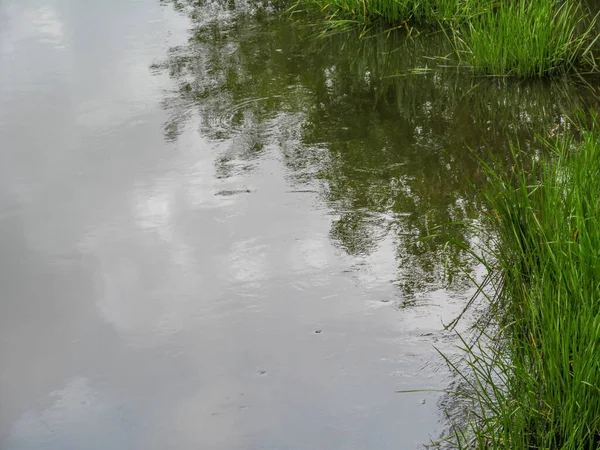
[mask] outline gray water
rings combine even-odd
[[[518,135],[526,147],[534,131],[562,124],[564,112],[578,107],[584,95],[571,85],[516,85],[434,73],[391,78],[387,75],[427,64],[417,56],[440,48],[435,38],[403,46],[404,37],[359,41],[350,37],[310,40],[311,30],[275,18],[269,11],[240,6],[151,0],[72,1],[68,0],[7,0],[0,2],[0,446],[1,450],[50,449],[412,449],[437,437],[444,427],[436,393],[397,393],[409,389],[446,389],[450,379],[433,346],[451,351],[454,340],[442,327],[459,313],[472,290],[458,274],[469,262],[444,251],[442,240],[418,241],[440,223],[477,218],[481,201],[469,181],[485,181],[467,148],[507,155],[507,133]]]

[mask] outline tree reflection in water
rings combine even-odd
[[[374,34],[362,39],[349,32],[322,38],[302,20],[293,21],[279,12],[285,11],[285,2],[230,1],[225,5],[214,2],[164,0],[189,17],[193,27],[187,45],[170,49],[168,56],[153,67],[156,71],[167,71],[178,87],[163,102],[171,117],[165,128],[165,139],[176,140],[183,127],[198,120],[200,132],[209,139],[228,142],[227,150],[216,156],[217,176],[225,178],[240,168],[229,161],[251,161],[275,146],[288,170],[293,189],[315,189],[333,217],[330,234],[334,244],[356,258],[372,254],[384,241],[394,243],[398,270],[395,282],[407,299],[416,293],[439,287],[447,274],[460,283],[460,268],[470,271],[474,264],[462,253],[444,251],[444,238],[419,239],[433,234],[435,226],[478,219],[482,209],[477,189],[486,183],[475,157],[491,154],[500,159],[509,159],[509,141],[518,141],[524,150],[534,147],[534,134],[546,132],[565,122],[565,116],[595,99],[590,91],[570,81],[561,80],[551,83],[521,83],[513,80],[476,78],[455,68],[441,67],[453,63],[436,57],[452,53],[443,34],[408,37],[402,31]],[[464,227],[447,227],[446,233],[467,244],[472,239]]]

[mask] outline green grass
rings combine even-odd
[[[542,77],[593,64],[590,51],[593,41],[593,27],[595,22],[577,0],[519,0],[515,1],[501,1],[491,6],[482,7],[480,13],[461,25],[455,37],[458,51],[462,58],[478,72],[494,75],[514,75],[522,77]]]
[[[523,155],[516,150],[514,166],[506,174],[485,166],[492,186],[487,198],[490,224],[487,230],[495,240],[485,247],[483,261],[492,275],[491,309],[494,320],[486,329],[488,339],[471,344],[463,341],[467,357],[466,366],[453,366],[469,387],[463,392],[472,402],[468,425],[458,428],[452,440],[457,448],[595,450],[600,448],[600,125],[595,117],[578,139],[562,138],[548,146],[549,150],[523,164]]]

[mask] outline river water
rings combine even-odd
[[[414,389],[446,389],[451,380],[434,347],[451,352],[456,340],[443,327],[459,313],[472,291],[464,274],[476,269],[462,254],[445,249],[443,238],[419,240],[446,222],[476,220],[482,210],[477,188],[486,183],[473,156],[490,154],[507,158],[509,135],[527,149],[533,135],[564,127],[564,115],[594,101],[590,90],[564,80],[548,85],[473,78],[432,57],[449,54],[441,35],[408,39],[403,32],[361,40],[349,33],[317,39],[318,30],[302,20],[281,19],[276,8],[241,3],[143,0],[74,1],[70,0],[5,0],[0,5],[0,448],[4,450],[49,449],[414,449],[439,436],[445,427],[437,393],[397,393]],[[458,226],[449,233],[468,244],[474,240]]]

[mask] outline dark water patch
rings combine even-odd
[[[218,196],[231,196],[241,194],[245,194],[253,192],[249,189],[235,189],[233,190],[220,190],[213,195]]]

